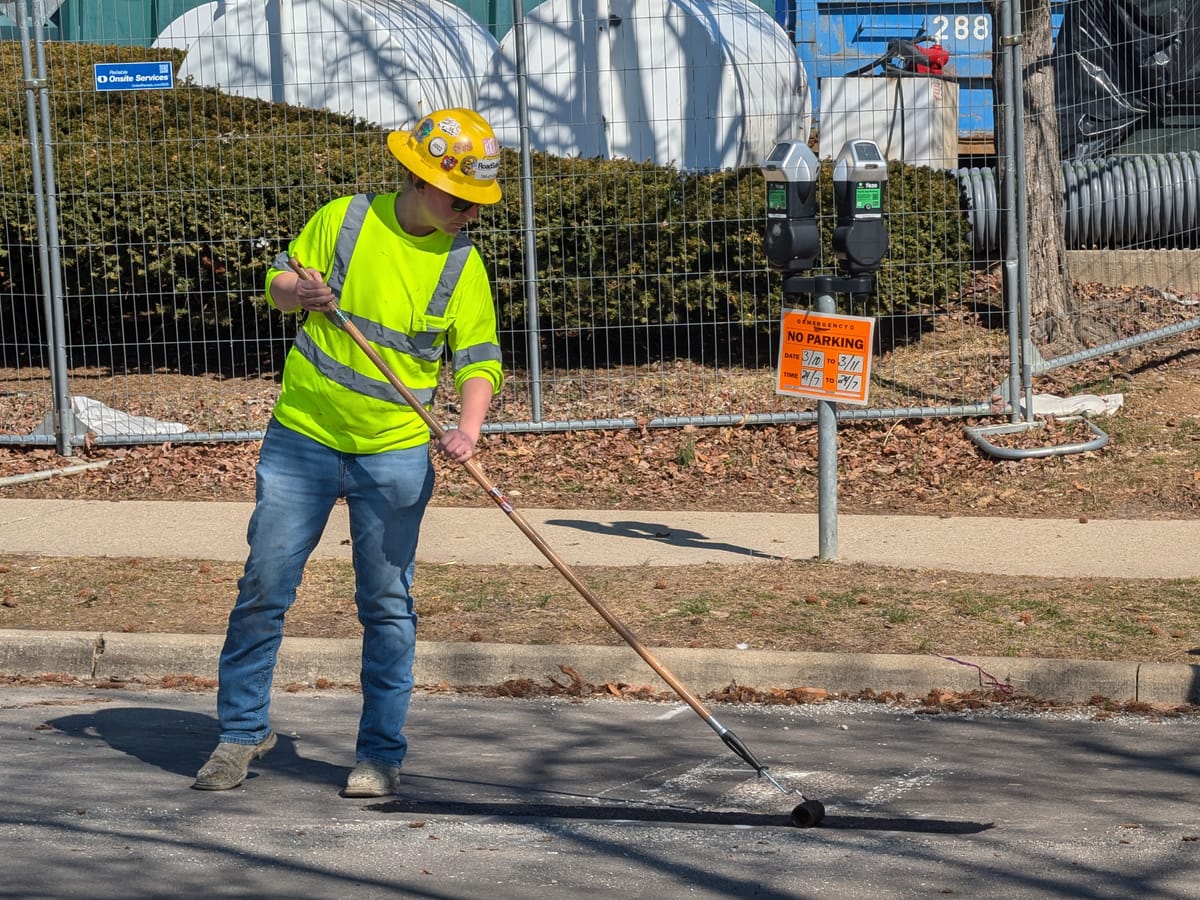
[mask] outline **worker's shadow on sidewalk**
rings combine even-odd
[[[46,724],[60,732],[83,740],[104,742],[113,749],[167,772],[192,779],[218,742],[219,728],[215,718],[204,714],[157,707],[118,707],[48,720]],[[349,768],[302,757],[297,752],[297,739],[280,733],[276,746],[264,759],[252,764],[249,778],[255,778],[255,769],[266,768],[309,782],[335,784],[344,781]]]
[[[619,521],[606,524],[592,521],[569,519],[549,519],[545,524],[589,532],[609,537],[642,539],[674,547],[714,552],[724,552],[740,556],[766,560],[782,560],[786,557],[765,553],[750,547],[711,540],[701,533],[689,530],[674,528],[668,525],[633,521]]]

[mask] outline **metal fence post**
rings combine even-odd
[[[524,262],[528,360],[527,365],[530,395],[531,418],[534,423],[542,423],[541,370],[537,266],[530,130],[527,87],[528,71],[525,48],[525,26],[523,0],[513,0],[513,9],[517,72],[518,124],[520,135],[520,153],[523,195],[522,200]]]
[[[23,76],[29,134],[30,158],[38,243],[38,260],[42,283],[43,311],[52,388],[52,418],[57,449],[60,455],[71,456],[75,425],[68,389],[65,328],[56,188],[45,55],[44,9],[42,0],[32,0],[32,39],[29,19],[28,0],[19,0],[15,6],[20,37]]]
[[[1013,140],[1006,153],[1011,162],[1010,179],[1014,184],[1010,215],[1016,221],[1006,248],[1007,255],[1016,257],[1017,298],[1019,306],[1021,389],[1025,397],[1026,421],[1033,421],[1033,364],[1035,356],[1040,356],[1031,339],[1031,315],[1028,276],[1028,213],[1024,143],[1024,129],[1025,107],[1024,103],[1023,50],[1024,37],[1020,3],[1015,0],[1007,0],[1008,20],[1006,32],[1013,38],[1010,45],[1012,77],[1010,114]]]

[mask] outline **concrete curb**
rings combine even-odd
[[[804,687],[836,693],[870,690],[899,692],[921,697],[933,690],[970,691],[998,682],[1010,685],[1019,693],[1071,704],[1101,696],[1114,701],[1177,705],[1200,704],[1200,665],[1107,661],[977,657],[965,659],[925,656],[655,648],[652,652],[685,686],[700,695],[726,688],[732,683],[761,690]],[[222,635],[96,633],[0,630],[0,674],[30,676],[58,673],[85,680],[155,679],[185,675],[215,680]],[[539,645],[419,642],[415,670],[417,683],[472,687],[525,678],[545,686],[551,678],[563,684],[567,679],[560,666],[568,666],[592,684],[647,685],[662,692],[671,689],[627,646]],[[360,643],[357,639],[284,638],[274,684],[314,683],[323,678],[338,684],[358,683]]]

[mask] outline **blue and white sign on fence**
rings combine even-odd
[[[108,63],[94,63],[95,91],[112,91],[158,89],[171,89],[174,85],[174,70],[171,62],[158,62]]]

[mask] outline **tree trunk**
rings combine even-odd
[[[1017,152],[1023,154],[1026,181],[1016,189],[1025,191],[1027,210],[1028,255],[1026,261],[1030,307],[1031,338],[1038,345],[1058,344],[1065,349],[1075,349],[1098,338],[1098,323],[1077,317],[1068,267],[1062,220],[1064,190],[1059,146],[1052,61],[1053,45],[1050,0],[1012,0],[1020,3],[1023,65],[1024,142]],[[995,119],[996,146],[1002,166],[1006,150],[1002,122],[1005,82],[998,28],[994,28],[993,85],[998,113]],[[994,24],[1002,21],[1003,0],[986,0]]]
[[[1024,98],[1025,114],[1024,152],[1028,219],[1028,271],[1032,336],[1035,343],[1041,345],[1060,341],[1072,333],[1072,308],[1065,243],[1061,222],[1063,191],[1051,54],[1053,49],[1049,0],[1021,0],[1021,30],[1024,36]]]

